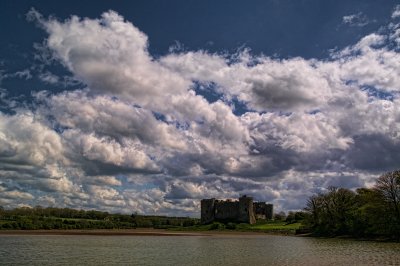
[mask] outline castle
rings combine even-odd
[[[240,196],[239,201],[225,200],[218,200],[214,198],[210,199],[205,199],[201,200],[201,223],[205,224],[210,223],[214,221],[229,222],[234,222],[254,224],[256,221],[256,219],[272,219],[273,211],[273,204],[267,204],[264,202],[253,202],[253,198],[245,195],[241,197]]]

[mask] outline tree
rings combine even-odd
[[[392,210],[394,214],[396,221],[400,223],[400,170],[389,172],[383,175],[378,178],[375,187],[376,191],[381,195],[384,201],[388,203]]]
[[[386,226],[391,234],[396,237],[400,239],[400,169],[395,171],[389,172],[384,174],[378,178],[374,187],[375,191],[379,194],[381,198],[387,212],[386,217],[387,215],[387,224]]]
[[[356,190],[356,196],[357,208],[354,214],[355,217],[353,225],[353,233],[358,236],[384,235],[388,233],[386,229],[387,219],[388,215],[385,209],[385,204],[378,192],[374,189],[366,188],[360,188]]]
[[[290,210],[285,220],[286,223],[291,224],[289,223],[294,223],[295,221],[295,213],[291,211]]]
[[[309,213],[308,224],[316,234],[329,235],[336,235],[347,234],[351,232],[354,210],[356,206],[355,193],[347,189],[342,188],[330,187],[327,193],[314,195],[308,201],[305,211]]]
[[[323,195],[319,194],[320,195],[314,195],[309,198],[306,205],[305,211],[310,214],[309,218],[312,218],[307,221],[310,226],[315,228],[315,227],[319,226],[321,222],[320,218],[320,214],[322,211],[322,199]]]
[[[275,214],[274,216],[274,220],[283,221],[286,219],[286,215],[285,212],[281,211],[281,212]]]
[[[306,216],[306,213],[302,211],[297,211],[296,213],[295,211],[294,218],[296,222],[298,222],[304,220]]]

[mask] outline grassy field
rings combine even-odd
[[[268,222],[260,224],[251,225],[250,228],[253,230],[295,230],[300,228],[301,224],[302,223],[297,223],[287,224],[284,222],[279,222]]]
[[[223,231],[233,231],[254,232],[277,233],[294,234],[296,230],[301,227],[301,223],[294,223],[288,224],[283,221],[259,221],[255,224],[251,225],[242,223],[238,224],[234,223],[228,223],[226,224],[215,222],[211,224],[203,225],[198,225],[186,227],[179,227],[169,228],[169,230],[178,231],[208,231],[212,230]]]
[[[77,222],[81,221],[96,222],[100,220],[93,219],[77,218],[63,218],[51,217],[49,218],[56,219],[61,219],[63,221],[77,221]]]

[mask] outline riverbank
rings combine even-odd
[[[73,230],[61,230],[57,229],[47,230],[0,230],[0,236],[5,235],[83,235],[116,236],[261,236],[272,235],[291,236],[295,236],[294,234],[286,232],[272,231],[248,231],[226,230],[195,231],[178,231],[167,229],[156,229],[141,228],[137,229],[101,229]],[[302,235],[295,235],[298,236],[304,236]]]
[[[95,235],[108,236],[106,235],[115,236],[122,235],[153,236],[194,236],[198,235],[201,236],[206,234],[198,232],[177,232],[169,231],[165,229],[95,229],[77,230],[73,229],[69,230],[51,229],[53,230],[0,230],[0,235]]]
[[[258,221],[257,223],[252,225],[243,223],[239,224],[231,223],[224,224],[224,223],[215,222],[211,224],[201,225],[202,224],[192,226],[182,227],[184,226],[176,227],[171,227],[166,229],[168,230],[182,232],[210,232],[239,233],[255,233],[259,234],[280,235],[297,235],[302,223],[291,223],[289,224],[283,221]],[[301,231],[300,233],[309,233]]]
[[[232,231],[175,231],[164,229],[96,229],[92,230],[0,230],[0,236],[5,235],[72,235],[115,236],[252,236],[269,235],[264,232],[254,232]]]
[[[211,224],[204,225],[184,226],[170,226],[163,228],[146,228],[142,227],[136,228],[123,228],[118,229],[100,228],[64,229],[56,228],[58,229],[28,229],[6,229],[0,230],[0,235],[116,235],[171,236],[203,236],[226,235],[295,235],[297,229],[299,228],[300,224],[288,224],[277,221],[261,222],[253,225],[245,224],[234,224],[230,223],[226,224],[216,222]]]

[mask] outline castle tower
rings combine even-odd
[[[252,197],[248,197],[245,195],[239,198],[239,214],[238,221],[240,222],[252,224],[256,223],[253,206],[253,199]]]
[[[215,217],[215,198],[211,198],[213,199],[202,199],[201,202],[201,223],[204,224],[210,223],[214,221]]]

